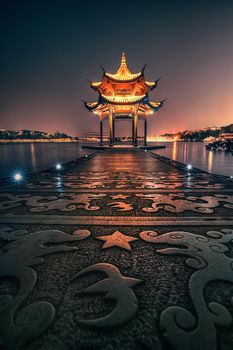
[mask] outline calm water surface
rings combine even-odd
[[[0,177],[12,175],[17,171],[20,170],[24,172],[37,172],[52,167],[58,162],[64,162],[79,158],[80,157],[94,151],[88,150],[83,150],[78,143],[34,143],[30,144],[22,144],[0,145]],[[159,143],[166,146],[166,149],[157,150],[154,152],[184,163],[190,163],[194,166],[212,173],[233,176],[233,157],[231,154],[224,152],[205,151],[204,143],[198,142],[189,143],[177,142],[168,142],[166,143]]]
[[[29,172],[35,172],[39,171],[55,166],[55,164],[59,162],[63,163],[71,160],[79,158],[83,155],[94,152],[90,150],[83,150],[78,143],[32,143],[30,144],[18,144],[0,145],[0,177],[8,176],[13,175],[16,171]]]
[[[230,176],[233,176],[233,156],[231,153],[220,151],[206,151],[204,142],[167,142],[165,143],[160,143],[161,145],[165,145],[167,149],[164,149],[153,151],[154,152],[167,157],[186,164],[190,163],[195,167],[202,169],[211,173]]]

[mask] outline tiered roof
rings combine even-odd
[[[115,74],[105,73],[106,77],[110,79],[114,80],[118,82],[125,81],[123,82],[128,81],[126,82],[132,81],[138,78],[142,75],[142,72],[141,72],[134,74],[133,74],[127,66],[126,61],[125,55],[126,54],[122,53],[121,63],[119,68]]]
[[[87,109],[96,113],[97,114],[105,112],[109,109],[109,105],[114,105],[119,112],[123,109],[119,107],[124,105],[129,107],[124,109],[130,112],[130,107],[132,105],[138,104],[139,108],[139,115],[142,115],[151,111],[151,115],[155,111],[162,107],[163,101],[159,102],[149,102],[148,93],[156,87],[159,79],[155,81],[146,81],[144,75],[145,65],[139,73],[132,73],[128,67],[126,61],[125,53],[122,53],[121,63],[116,73],[113,74],[107,73],[103,67],[103,76],[101,81],[97,82],[91,82],[90,85],[99,95],[98,102],[84,102]]]

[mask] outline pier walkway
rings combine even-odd
[[[162,350],[173,349],[180,350],[233,349],[233,180],[195,170],[188,171],[181,164],[171,164],[165,159],[141,150],[124,150],[117,149],[95,153],[60,172],[51,170],[32,175],[21,186],[3,182],[0,187],[0,349],[39,350]]]

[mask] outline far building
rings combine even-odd
[[[144,121],[144,145],[147,146],[147,123],[148,117],[150,117],[162,107],[165,100],[158,102],[153,102],[149,100],[149,92],[153,90],[157,85],[159,79],[155,81],[146,81],[144,75],[145,65],[139,73],[132,73],[128,67],[126,61],[125,54],[122,53],[121,63],[119,68],[115,74],[107,73],[101,65],[103,72],[102,80],[99,82],[90,82],[90,86],[98,93],[98,101],[94,102],[84,102],[86,108],[99,117],[100,125],[100,145],[103,145],[103,121],[108,118],[109,124],[109,145],[113,146],[115,142],[115,120],[129,120],[132,124],[132,144],[137,147],[138,141],[137,131],[138,129],[138,120],[140,119]]]

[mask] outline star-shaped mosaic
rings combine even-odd
[[[129,243],[130,242],[137,240],[139,239],[137,238],[125,235],[118,231],[115,231],[113,234],[109,235],[96,237],[96,238],[105,242],[102,247],[102,249],[104,249],[116,246],[121,248],[124,249],[131,251],[131,247]]]
[[[117,195],[111,196],[112,199],[123,199],[123,200],[128,198],[131,197],[123,194],[119,194]]]

